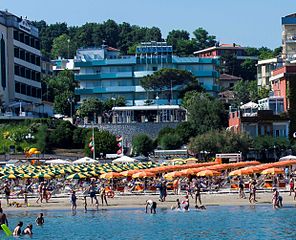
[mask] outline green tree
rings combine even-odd
[[[103,130],[99,130],[95,129],[95,152],[96,156],[100,156],[100,155],[102,152],[104,156],[107,154],[113,154],[117,152],[118,148],[116,138],[116,136],[107,131]],[[86,139],[85,143],[85,147],[84,150],[86,155],[90,157],[92,156],[92,153],[90,149],[89,144],[91,140],[92,134],[93,133],[89,132]]]
[[[77,111],[77,115],[78,115],[81,117],[87,117],[91,119],[93,119],[95,113],[98,116],[102,114],[103,108],[103,102],[96,98],[92,97],[84,100],[83,101],[79,107]]]
[[[36,140],[36,145],[39,150],[43,153],[48,151],[48,138],[49,136],[48,131],[48,127],[45,125],[41,125],[38,129],[37,133],[35,134]]]
[[[176,88],[180,90],[182,90],[187,85],[196,81],[197,81],[195,76],[190,72],[184,70],[170,69],[166,69],[166,68],[155,72],[151,75],[146,76],[140,80],[140,83],[145,90],[148,91],[152,90],[160,92],[163,91],[167,93],[169,103],[172,98],[170,89],[171,91],[172,87],[175,91]]]
[[[59,58],[57,57],[68,58],[73,58],[75,54],[76,50],[76,47],[74,43],[72,41],[71,43],[70,37],[66,34],[62,34],[54,39],[53,42],[51,52],[51,57],[55,59]]]
[[[75,128],[70,122],[66,121],[58,121],[56,128],[51,131],[49,137],[49,144],[51,147],[60,148],[66,148],[64,149],[72,148],[73,142],[73,132]]]
[[[120,96],[116,98],[110,98],[104,101],[103,105],[104,111],[108,111],[113,109],[112,108],[116,106],[117,107],[121,107],[126,105],[125,102],[126,102],[124,97]]]
[[[73,92],[67,91],[66,91],[62,94],[56,95],[54,99],[54,104],[53,106],[56,113],[69,116],[71,115],[71,106],[73,109],[73,102],[72,104],[71,102],[73,98],[74,100],[74,96]],[[72,108],[72,112],[73,110]]]
[[[148,135],[144,134],[137,134],[139,135],[135,135],[132,140],[133,153],[136,155],[142,155],[147,156],[154,150],[154,146],[153,141]]]
[[[196,44],[196,48],[197,50],[201,50],[210,47],[215,46],[216,42],[217,44],[216,37],[212,35],[211,35],[204,29],[200,27],[201,28],[196,29],[193,33],[193,34],[195,38]]]
[[[226,112],[222,103],[218,100],[212,97],[205,93],[199,93],[195,91],[187,92],[183,100],[183,106],[187,109],[188,113],[188,120],[191,124],[192,128],[196,131],[196,134],[201,134],[214,129],[220,129],[226,125],[227,119]]]
[[[240,75],[243,79],[248,80],[252,80],[256,79],[257,70],[256,63],[257,65],[257,61],[249,59],[247,59],[243,61],[240,66]]]
[[[78,128],[74,129],[73,134],[73,148],[83,149],[85,144],[85,142],[90,131],[89,129],[85,128],[76,127]]]
[[[178,134],[174,133],[169,133],[162,135],[159,140],[159,144],[162,149],[166,150],[179,149],[182,145],[182,140],[180,136]]]
[[[178,124],[177,128],[176,126],[175,132],[182,140],[182,142],[184,145],[187,144],[190,138],[196,136],[196,132],[194,128],[192,126],[190,122],[183,122],[179,124]]]

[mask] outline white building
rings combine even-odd
[[[5,110],[24,116],[24,112],[35,111],[32,109],[41,104],[41,56],[38,29],[33,26],[26,18],[18,17],[6,11],[0,11],[0,59],[1,63],[0,80],[0,96]],[[22,105],[21,109],[15,110],[15,109]]]

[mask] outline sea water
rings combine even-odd
[[[198,210],[192,209],[188,212],[176,211],[161,209],[157,209],[157,214],[145,214],[143,209],[117,209],[90,211],[86,213],[82,210],[77,210],[76,215],[69,210],[59,210],[43,211],[45,219],[45,226],[36,226],[34,222],[36,217],[40,211],[35,211],[21,212],[13,211],[7,212],[9,222],[9,226],[12,230],[18,221],[23,221],[25,226],[30,223],[34,224],[33,231],[33,239],[44,239],[48,240],[57,239],[65,240],[84,239],[121,239],[135,239],[139,240],[158,239],[249,239],[296,239],[296,210],[295,206],[288,206],[281,209],[275,210],[270,206],[261,206],[252,207],[248,206],[210,206],[205,210]],[[4,233],[0,233],[2,238]]]

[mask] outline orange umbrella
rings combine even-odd
[[[190,168],[188,169],[187,169],[180,171],[183,175],[183,176],[186,175],[194,175],[202,170],[203,170],[205,169],[194,168]]]
[[[110,172],[103,174],[99,177],[103,179],[108,179],[119,178],[124,177],[121,173],[113,172]]]
[[[154,174],[154,173],[146,171],[142,171],[137,173],[136,173],[131,176],[134,178],[149,178],[157,176]]]
[[[121,172],[120,173],[120,174],[126,177],[131,176],[136,173],[142,171],[140,170],[129,170]]]
[[[248,175],[252,174],[255,172],[251,169],[238,169],[240,170],[236,170],[229,173],[229,176],[235,176]]]
[[[264,175],[268,175],[271,174],[269,175],[283,174],[284,172],[284,170],[279,168],[269,168],[264,170],[260,173]]]
[[[217,171],[211,170],[203,170],[205,171],[201,171],[196,174],[198,176],[219,176],[221,173]]]
[[[165,178],[167,179],[171,179],[184,176],[184,174],[183,173],[179,171],[174,171],[176,172],[171,172],[164,175]]]

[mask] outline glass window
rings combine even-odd
[[[20,75],[23,77],[25,77],[25,67],[20,66]]]
[[[26,94],[26,85],[21,83],[21,94],[27,95]]]
[[[29,45],[30,40],[29,42],[29,36],[27,35],[25,35],[24,39],[24,43],[28,45]]]
[[[35,87],[32,87],[32,95],[33,97],[37,97],[37,92]]]
[[[15,47],[14,50],[14,57],[19,58],[19,48]]]
[[[20,49],[20,59],[25,60],[25,51],[22,49]]]
[[[19,37],[20,42],[24,42],[24,33],[20,32]]]
[[[15,85],[15,91],[18,93],[20,93],[20,89],[21,87],[19,82],[16,82]]]
[[[15,65],[14,70],[15,70],[15,74],[18,75],[20,75],[20,69],[18,65]]]
[[[16,30],[14,30],[14,39],[18,41],[19,39],[19,32]]]
[[[26,95],[31,96],[32,96],[32,88],[35,88],[28,85],[26,85],[27,93]]]
[[[26,77],[27,79],[31,79],[31,70],[30,69],[26,69]]]

